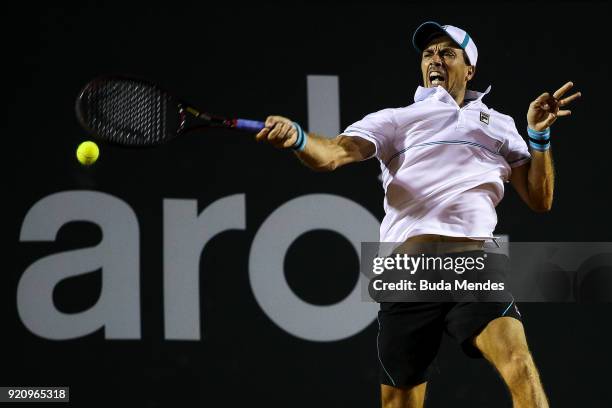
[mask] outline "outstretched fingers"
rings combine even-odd
[[[570,89],[574,86],[573,82],[570,81],[566,83],[553,94],[553,97],[558,100],[560,98]]]
[[[576,92],[570,96],[559,101],[559,106],[562,107],[577,99],[581,97],[581,93],[580,92]]]

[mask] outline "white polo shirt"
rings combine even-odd
[[[518,132],[512,118],[487,107],[481,100],[490,90],[491,86],[483,93],[467,90],[464,107],[460,107],[444,88],[438,86],[433,88],[419,87],[415,94],[414,103],[406,107],[385,109],[371,114],[348,127],[342,134],[364,138],[372,142],[376,148],[375,156],[380,160],[383,187],[385,192],[384,204],[385,216],[380,228],[380,242],[403,242],[410,237],[423,234],[435,234],[484,240],[492,238],[497,221],[495,207],[503,198],[505,182],[509,180],[512,168],[528,162],[531,158],[527,145]]]

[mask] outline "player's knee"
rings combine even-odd
[[[498,368],[504,378],[505,378],[509,385],[520,382],[529,381],[536,376],[535,367],[531,355],[527,349],[522,348],[508,352]]]
[[[395,401],[397,398],[395,391],[391,391],[389,390],[383,389],[381,393],[382,408],[390,408],[394,406],[392,405],[396,405]]]
[[[382,408],[397,408],[406,406],[407,402],[407,394],[406,390],[399,389],[394,387],[385,387],[382,391]]]
[[[413,408],[422,407],[422,399],[419,394],[417,387],[403,388],[394,387],[383,385],[381,389],[382,408]]]

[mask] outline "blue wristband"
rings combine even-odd
[[[541,131],[537,131],[532,129],[528,127],[527,129],[528,135],[530,139],[541,140],[546,140],[550,139],[550,128],[546,128],[545,130]]]
[[[528,127],[527,130],[529,138],[529,145],[532,149],[537,151],[544,152],[550,149],[550,128],[546,128],[545,130],[541,131],[537,131],[532,129]]]
[[[303,130],[299,124],[295,122],[293,122],[293,124],[298,134],[296,141],[293,146],[291,146],[292,149],[296,151],[303,151],[305,147],[307,138],[307,134]]]

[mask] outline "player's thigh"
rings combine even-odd
[[[402,387],[395,387],[381,383],[381,392],[382,408],[418,408],[423,407],[424,403],[427,382],[422,383],[414,386]]]

